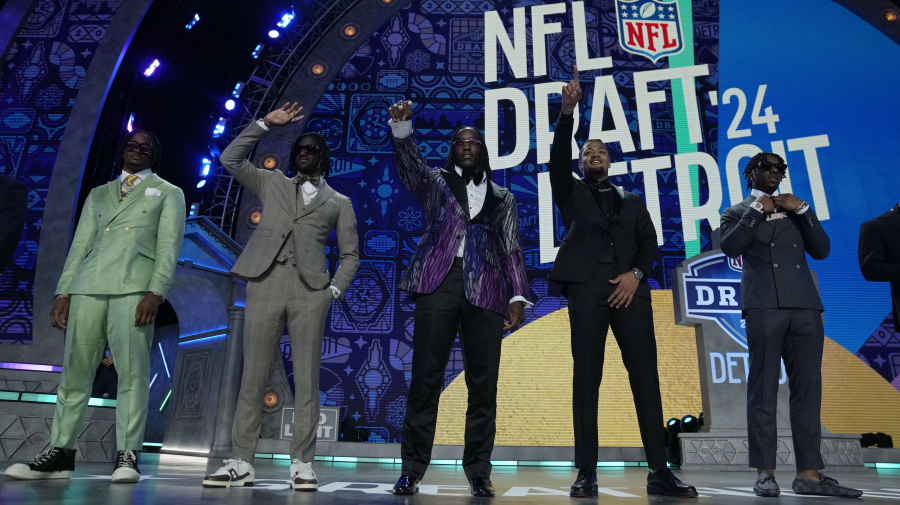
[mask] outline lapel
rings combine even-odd
[[[468,203],[465,180],[456,173],[441,168],[440,172],[452,194],[463,209],[468,208]]]
[[[299,185],[294,185],[297,196],[294,200],[296,205],[295,222],[309,214],[318,208],[327,201],[335,194],[335,190],[328,185],[326,180],[322,178],[316,195],[310,203],[304,207],[302,204],[302,192],[299,187]]]
[[[154,188],[158,186],[162,183],[162,179],[154,173],[149,176],[145,179],[126,197],[124,201],[119,202],[121,191],[118,178],[113,182],[115,193],[115,199],[116,209],[113,216],[110,216],[110,220],[124,211],[138,201],[145,197],[145,190],[148,188]]]
[[[504,195],[501,188],[490,180],[488,180],[488,189],[486,192],[484,203],[479,213],[471,219],[475,221],[483,219],[488,216],[499,206],[503,199]]]

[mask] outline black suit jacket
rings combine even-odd
[[[830,252],[830,241],[812,208],[800,215],[788,211],[785,218],[767,220],[766,215],[749,206],[756,198],[751,195],[741,202],[725,210],[720,223],[721,233],[721,249],[729,257],[743,256],[741,289],[742,309],[761,308],[800,308],[824,311],[820,296],[806,259],[806,252],[814,259],[825,259]]]
[[[27,190],[24,184],[0,173],[0,272],[8,265],[17,247],[24,228],[27,206]]]
[[[865,222],[861,225],[858,246],[858,255],[861,272],[866,280],[878,282],[890,282],[895,323],[900,315],[900,204],[897,204],[893,209],[871,220]]]
[[[657,248],[656,232],[646,206],[638,195],[616,188],[621,199],[621,205],[613,216],[605,215],[588,184],[573,177],[571,140],[574,121],[572,115],[561,115],[554,130],[554,139],[550,156],[549,169],[553,198],[563,218],[567,231],[559,250],[550,275],[551,280],[562,284],[586,282],[597,267],[605,240],[614,247],[616,260],[613,266],[617,275],[629,271],[635,267],[639,268],[646,274],[634,295],[651,298],[648,277],[652,269]]]

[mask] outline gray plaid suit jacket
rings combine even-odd
[[[258,125],[252,122],[221,154],[220,162],[244,187],[258,196],[264,206],[261,220],[231,272],[244,279],[256,278],[266,272],[287,240],[292,240],[299,276],[313,289],[325,289],[330,284],[339,289],[343,298],[346,294],[347,288],[359,266],[357,222],[350,199],[331,188],[324,179],[320,182],[317,195],[308,205],[304,205],[296,184],[279,170],[264,170],[258,168],[245,158],[266,131]],[[325,244],[332,230],[336,230],[340,254],[339,265],[333,280],[326,269]]]
[[[743,201],[725,210],[721,220],[721,249],[729,257],[743,256],[741,289],[742,309],[775,308],[798,308],[824,311],[823,306],[806,258],[806,252],[815,260],[825,259],[830,252],[830,241],[812,208],[800,215],[788,211],[785,218],[767,220],[766,215],[749,206],[756,199],[752,195]]]

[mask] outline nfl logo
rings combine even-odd
[[[738,271],[742,271],[742,256],[739,256],[735,258],[728,258],[729,262],[729,265],[732,270]]]
[[[660,58],[680,53],[683,49],[683,37],[677,0],[666,1],[656,0],[616,0],[616,12],[620,45],[628,52],[648,57],[655,63]]]

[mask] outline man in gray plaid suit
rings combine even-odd
[[[295,388],[295,422],[291,446],[291,483],[294,490],[315,491],[318,483],[311,466],[315,455],[316,435],[319,413],[319,377],[322,341],[327,315],[333,300],[343,297],[359,265],[357,223],[350,199],[336,192],[326,182],[331,162],[329,149],[324,137],[315,133],[304,133],[294,143],[289,157],[297,176],[288,179],[280,170],[257,169],[246,157],[267,130],[301,120],[302,107],[294,103],[275,110],[246,128],[222,153],[220,159],[223,165],[244,187],[258,196],[264,205],[261,221],[232,270],[235,275],[247,280],[243,349],[244,361],[242,381],[233,430],[233,459],[225,459],[225,465],[202,481],[205,487],[222,487],[254,485],[253,459],[260,433],[261,399],[271,360],[286,325],[291,338]],[[329,276],[325,255],[326,239],[336,229],[340,255],[339,266],[333,279]]]
[[[775,497],[781,493],[774,477],[777,445],[776,400],[782,357],[788,377],[790,392],[790,420],[797,473],[792,485],[794,493],[851,497],[861,496],[862,492],[845,486],[818,471],[825,466],[820,452],[822,382],[821,373],[824,339],[822,313],[824,309],[805,254],[817,260],[825,259],[830,252],[830,240],[810,206],[792,194],[775,194],[788,168],[781,156],[770,153],[759,153],[751,158],[743,172],[752,193],[743,201],[725,210],[721,220],[721,249],[729,257],[743,256],[741,302],[749,349],[749,365],[747,409],[749,454],[749,466],[757,468],[758,478],[753,490],[758,496]]]

